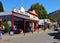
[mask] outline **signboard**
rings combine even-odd
[[[20,10],[14,8],[14,10],[13,11],[17,13],[20,13]]]
[[[14,10],[13,11],[17,13],[24,14],[26,13],[24,12],[14,8]]]

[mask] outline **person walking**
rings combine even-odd
[[[4,28],[3,30],[3,26],[1,22],[0,23],[0,39],[2,39],[2,35]]]
[[[45,24],[44,27],[44,33],[47,28],[47,24]]]

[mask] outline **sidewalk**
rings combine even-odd
[[[25,37],[26,36],[36,34],[38,33],[39,34],[43,33],[45,31],[41,30],[40,29],[39,33],[37,32],[33,32],[34,33],[32,34],[32,32],[27,33],[25,33],[25,36],[24,35],[24,33],[20,34],[15,34],[12,36],[11,36],[7,33],[3,35],[2,41],[8,41],[13,40],[19,38]],[[51,31],[47,29],[46,32]]]

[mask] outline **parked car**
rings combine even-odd
[[[59,32],[60,31],[60,27],[58,27]]]
[[[60,31],[60,27],[58,27],[53,30],[55,31]]]

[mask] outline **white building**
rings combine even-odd
[[[37,30],[38,23],[39,19],[38,21],[38,16],[34,10],[30,11],[28,11],[26,12],[23,6],[22,6],[20,10],[14,8],[12,12],[0,12],[0,18],[2,18],[2,21],[7,21],[8,23],[12,28],[13,29],[14,29],[14,25],[20,26],[19,27],[19,29],[22,29],[25,33],[26,31],[26,26],[27,28],[30,24],[31,26],[31,30],[34,31],[34,29],[35,25]],[[17,26],[17,28],[18,28],[18,27]]]

